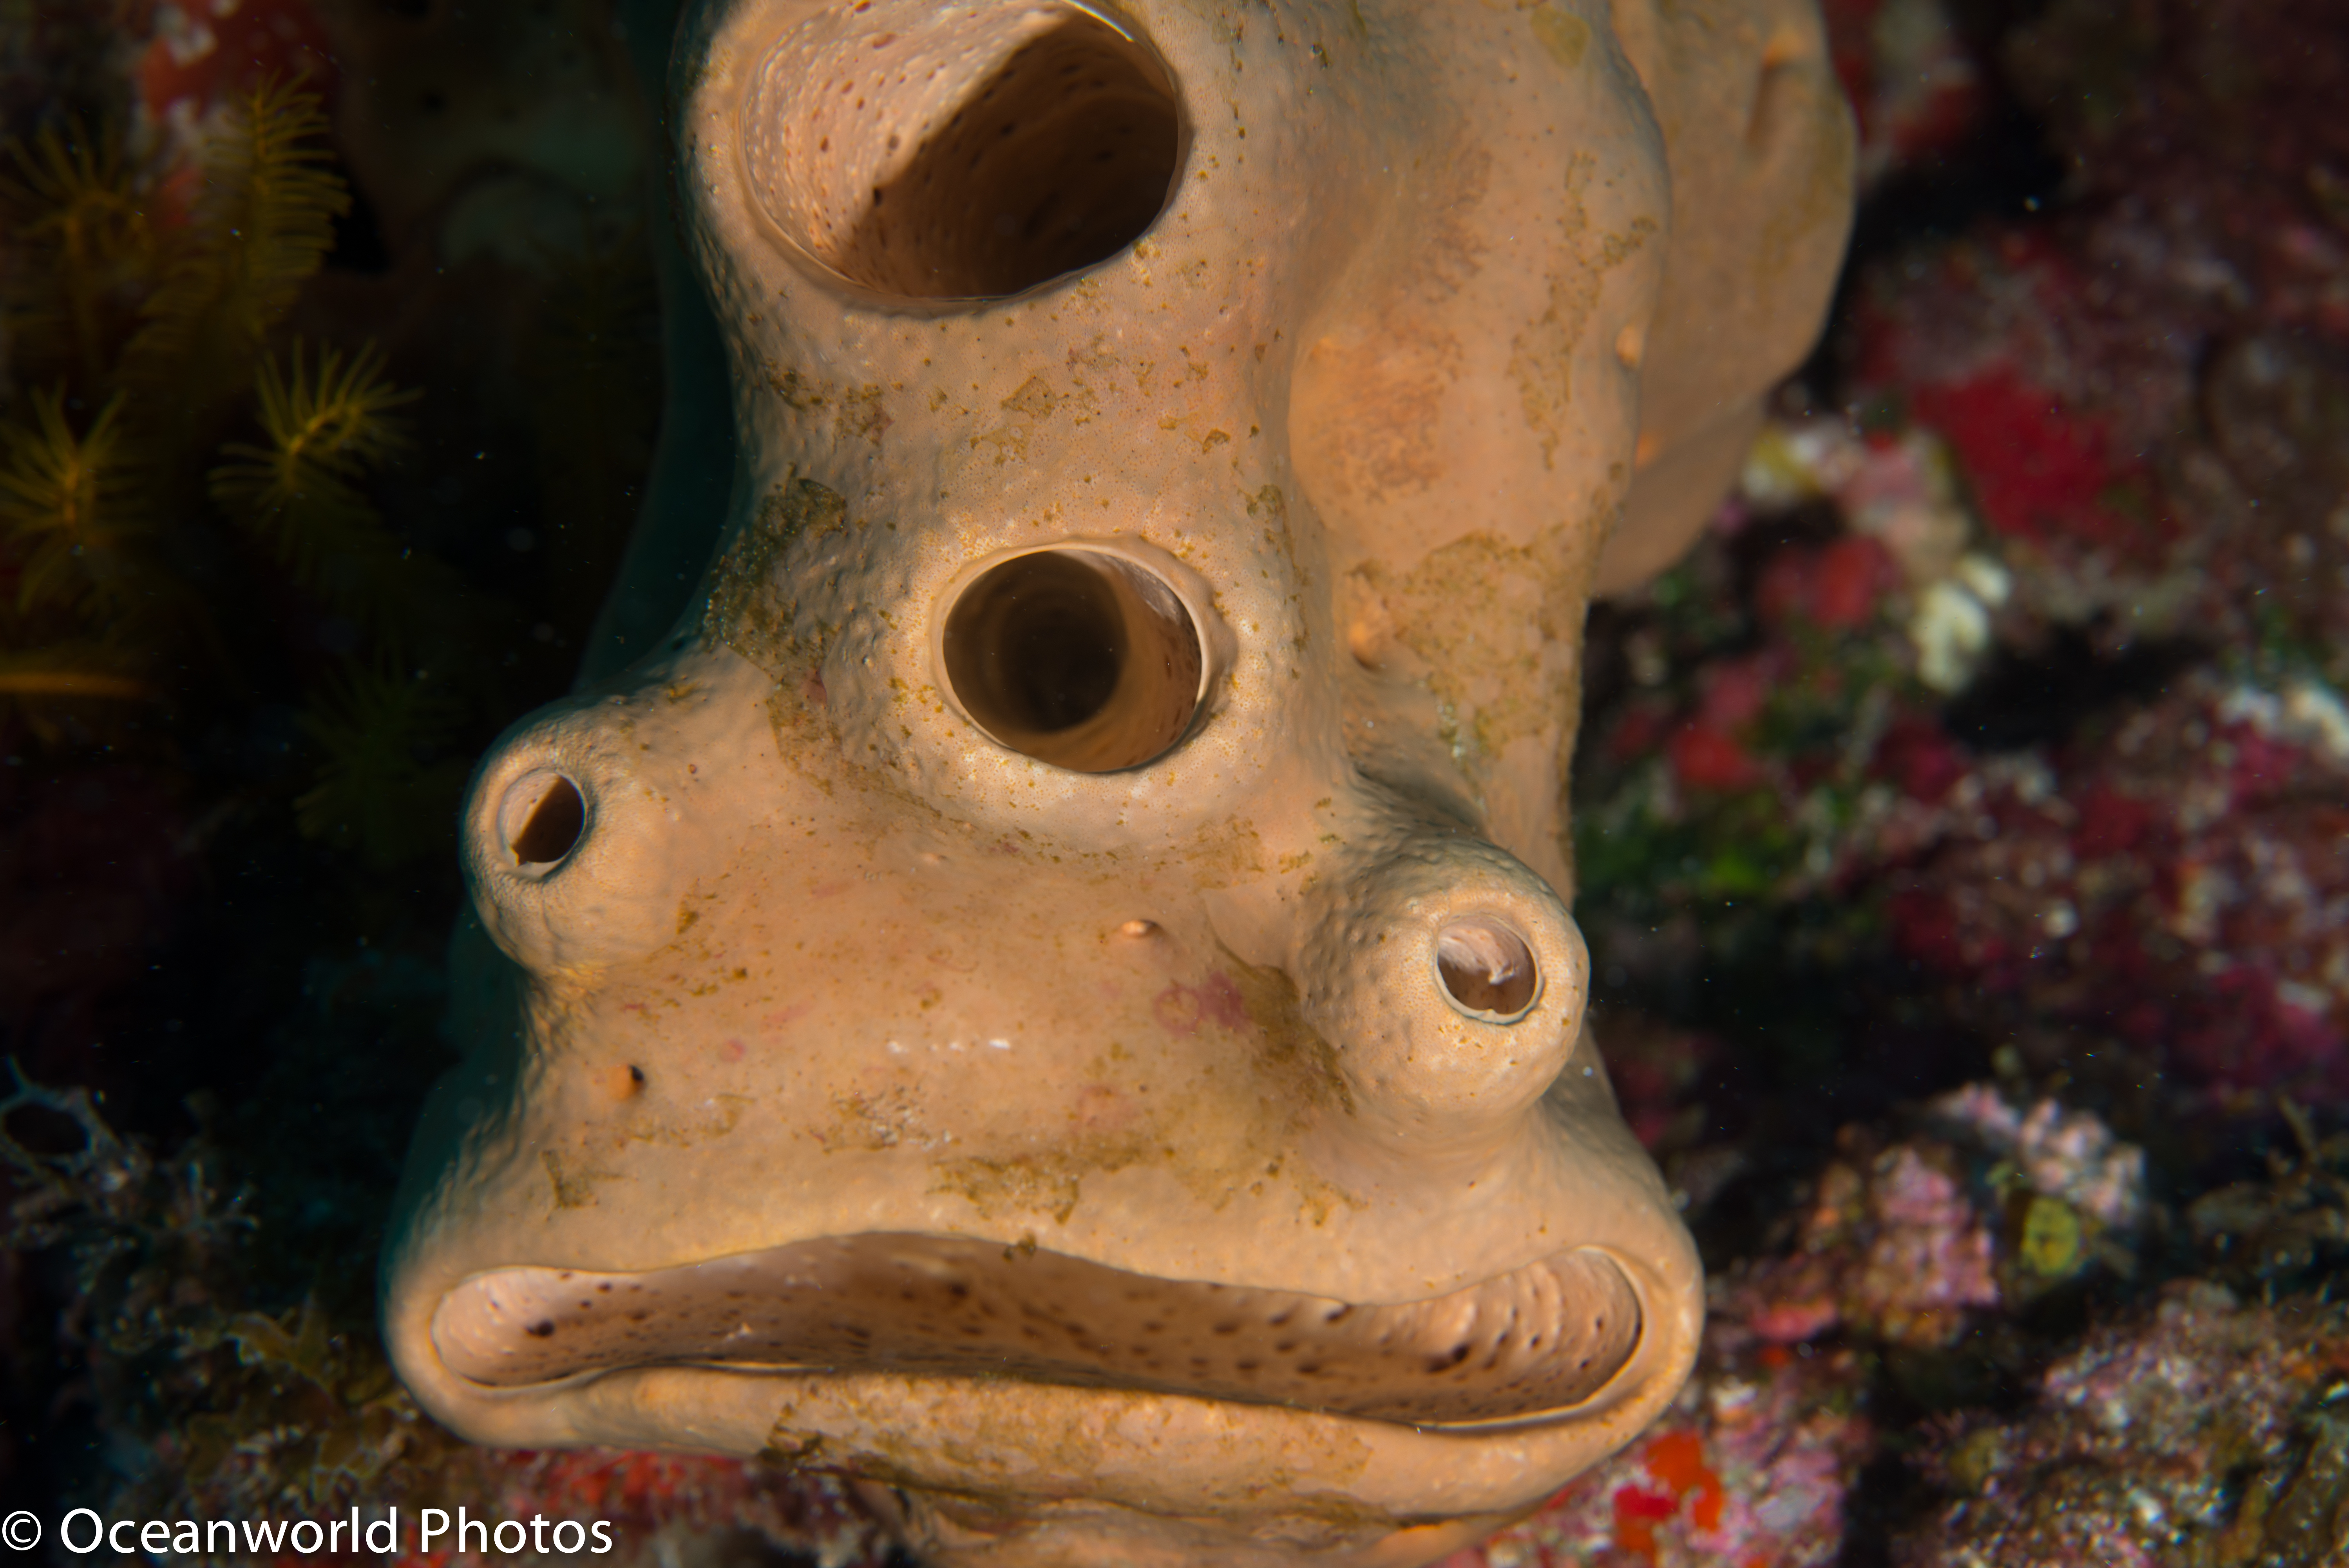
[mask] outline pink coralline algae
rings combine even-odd
[[[1958,450],[1982,518],[2009,549],[2026,622],[2082,627],[2113,648],[2149,636],[2186,635],[2216,651],[2273,646],[2282,633],[2342,685],[2340,624],[2349,605],[2349,536],[2332,521],[2349,480],[2342,434],[2349,376],[2349,137],[2336,110],[2349,71],[2328,0],[2265,0],[2220,11],[2171,0],[2059,0],[2003,40],[2002,71],[2021,101],[2035,109],[2071,177],[2056,211],[1989,218],[1962,238],[1867,272],[1847,346],[1854,406],[1933,428]]]
[[[2103,1031],[2221,1097],[2282,1092],[2323,1099],[2349,1092],[2349,755],[2336,756],[2328,727],[2334,698],[2310,682],[2294,697],[2199,674],[2174,684],[2170,694],[2060,758],[2061,772],[2015,762],[1969,769],[1926,820],[1911,824],[1914,846],[1887,903],[1896,939],[1908,954],[1938,970],[2029,1001],[2042,1020],[2070,1020]]]
[[[1984,1315],[2017,1305],[2095,1267],[2135,1268],[2129,1246],[2145,1208],[2143,1152],[2117,1140],[2097,1117],[2046,1099],[2019,1109],[1992,1086],[1977,1084],[1941,1098],[1925,1109],[1932,1133],[1882,1146],[1863,1128],[1846,1129],[1840,1153],[1815,1180],[1786,1252],[1745,1262],[1715,1279],[1713,1293],[1716,1338],[1723,1344],[1799,1344],[1840,1332],[1919,1351],[1948,1348]]]
[[[1804,1342],[1845,1326],[1893,1343],[1921,1347],[1945,1347],[1963,1335],[1970,1312],[1998,1306],[1997,1247],[1987,1214],[1971,1200],[1952,1151],[1930,1143],[1905,1143],[1871,1153],[1855,1132],[1847,1137],[1846,1157],[1830,1164],[1817,1181],[1791,1253],[1754,1263],[1716,1283],[1714,1305],[1728,1336],[1781,1344]]]
[[[1604,898],[1618,863],[1666,903],[1721,896],[1785,905],[1820,898],[1872,914],[1895,951],[2004,1032],[2021,1016],[2027,1065],[2053,1068],[2080,1031],[2221,1105],[2282,1092],[2317,1101],[2349,1093],[2349,672],[2337,667],[2349,643],[2302,634],[2349,618],[2317,568],[2271,593],[2213,589],[2309,544],[2315,529],[2274,541],[2253,527],[2222,545],[2213,521],[2181,544],[2151,525],[2108,533],[2127,485],[2066,477],[2063,455],[1985,480],[1958,440],[1922,427],[1869,436],[1831,420],[1806,419],[1774,426],[1749,463],[1741,498],[1701,554],[1626,637],[1633,688],[1594,716],[1582,789],[1589,886]],[[2231,376],[2267,388],[2236,395],[2233,468],[2209,451],[2206,476],[2253,471],[2255,451],[2328,451],[2323,407],[2349,408],[2349,375],[2326,382],[2293,354],[2262,349]],[[1749,556],[1736,644],[1704,627],[1690,585],[1733,581],[1733,550]],[[2349,515],[2349,459],[2331,480],[2293,473],[2292,517]],[[1840,532],[1754,550],[1744,542],[1792,512],[1817,519],[1823,503]],[[1681,840],[1723,846],[1708,859],[1669,847]],[[2079,428],[2047,441],[2088,442]]]
[[[681,1548],[708,1552],[711,1544],[763,1556],[785,1551],[825,1568],[880,1568],[889,1556],[889,1541],[871,1513],[860,1508],[843,1482],[826,1474],[786,1472],[766,1465],[719,1458],[590,1449],[569,1451],[513,1450],[484,1453],[480,1461],[487,1503],[474,1511],[498,1520],[566,1519],[603,1521],[613,1525],[616,1565],[677,1563]],[[492,1555],[440,1551],[403,1557],[400,1568],[440,1568],[497,1561]]]
[[[1855,406],[1934,432],[1957,456],[1966,495],[2017,580],[2018,598],[2003,629],[2009,641],[2027,646],[2054,626],[2084,627],[2109,651],[2148,638],[2185,636],[2216,650],[2255,648],[2282,626],[2321,645],[2343,611],[2349,544],[2326,521],[2349,481],[2340,447],[2349,363],[2341,346],[2295,340],[2256,321],[2175,297],[2175,280],[2137,278],[2095,255],[2097,241],[2132,220],[2116,213],[2053,231],[2010,229],[1980,232],[1893,281],[1876,273],[1854,333]]]
[[[1978,1415],[1947,1420],[1916,1451],[1917,1469],[1949,1499],[1932,1518],[1895,1543],[1898,1568],[2023,1568],[2046,1563],[2249,1565],[2309,1568],[2343,1562],[2349,1552],[2349,1426],[2336,1410],[2349,1392],[2349,1312],[2304,1299],[2273,1306],[2247,1305],[2220,1286],[2190,1281],[2171,1286],[2153,1310],[2097,1330],[2045,1372],[2031,1408],[2013,1421]]]
[[[1526,1520],[1485,1543],[1448,1559],[1443,1568],[1557,1568],[1645,1563],[1665,1568],[1728,1564],[1739,1568],[1810,1568],[1837,1561],[1845,1535],[1845,1500],[1871,1449],[1872,1433],[1857,1409],[1866,1376],[1862,1359],[1852,1352],[1709,1339],[1694,1378],[1652,1430],[1615,1459],[1571,1483]]]
[[[1976,1083],[1939,1098],[1929,1109],[1933,1119],[1964,1130],[1996,1155],[2013,1161],[2035,1193],[2062,1201],[2106,1227],[2124,1231],[2137,1226],[2145,1207],[2145,1158],[2143,1150],[2120,1141],[2098,1117],[2090,1112],[2068,1110],[2055,1099],[2046,1099],[2022,1111],[1993,1087]]]
[[[2001,364],[1965,379],[1920,387],[1911,397],[1911,410],[1921,423],[1948,436],[1963,463],[1983,519],[1997,533],[2036,543],[2061,533],[2104,542],[2127,526],[2115,513],[2109,493],[2125,475],[2109,454],[2110,438],[2099,420],[2068,411],[2054,394],[2025,382],[2012,366]]]

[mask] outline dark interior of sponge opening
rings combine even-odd
[[[523,866],[547,865],[563,860],[575,845],[585,827],[585,806],[578,789],[568,779],[557,776],[549,783],[509,847]]]
[[[1157,577],[1116,557],[1081,549],[1019,555],[988,571],[961,593],[949,610],[942,639],[947,678],[966,712],[993,738],[1032,758],[1077,771],[1107,772],[1143,765],[1179,741],[1196,709],[1204,654],[1195,627],[1178,597]]]
[[[1525,940],[1499,922],[1486,917],[1475,917],[1448,925],[1437,937],[1437,956],[1440,977],[1446,990],[1459,1005],[1473,1011],[1508,1016],[1521,1012],[1532,1004],[1539,985],[1538,970]]]
[[[1005,57],[923,141],[901,174],[876,188],[832,264],[860,284],[905,296],[933,299],[1007,296],[1104,260],[1143,235],[1164,206],[1175,175],[1181,136],[1177,100],[1163,68],[1146,49],[1092,15],[1071,9],[1063,22]]]

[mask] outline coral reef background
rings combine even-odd
[[[1648,589],[1594,609],[1575,820],[1601,1038],[1625,1106],[1683,1201],[1713,1283],[1701,1371],[1663,1424],[1524,1522],[1451,1564],[2338,1563],[2349,1550],[2349,30],[2333,0],[1826,0],[1838,64],[1862,119],[1867,195],[1835,319],[1694,555]],[[893,1549],[847,1486],[782,1464],[474,1450],[436,1431],[388,1377],[373,1329],[374,1249],[415,1104],[442,1065],[443,946],[460,899],[450,818],[470,759],[508,720],[568,686],[638,507],[659,426],[661,202],[636,44],[605,0],[0,0],[0,1047],[21,1072],[0,1108],[9,1230],[0,1259],[0,1505],[210,1516],[438,1504],[611,1518],[644,1560],[883,1563]]]

